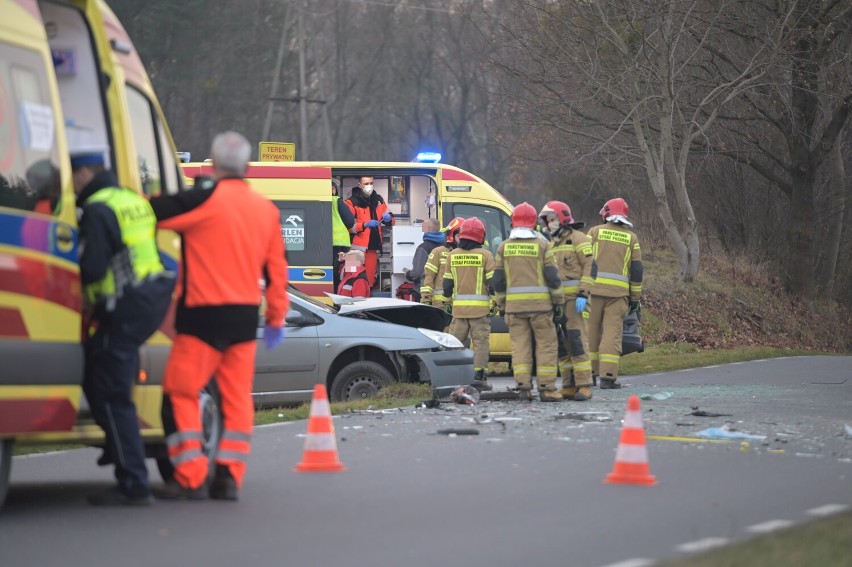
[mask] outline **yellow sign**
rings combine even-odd
[[[269,161],[273,162],[284,161],[295,161],[295,143],[265,142],[259,142],[259,161]]]

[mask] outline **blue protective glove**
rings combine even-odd
[[[379,226],[379,221],[370,219],[372,220],[367,221],[363,226],[366,228],[375,228]]]
[[[577,296],[575,300],[575,305],[576,313],[580,314],[584,311],[587,304],[587,298],[581,296]]]
[[[283,342],[285,335],[285,327],[266,326],[264,330],[264,338],[266,349],[271,350],[275,348]]]
[[[383,223],[387,224],[391,222],[392,218],[391,214],[389,213],[384,213],[381,220],[382,220]]]

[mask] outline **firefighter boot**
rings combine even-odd
[[[485,391],[493,391],[493,386],[488,383],[486,378],[484,369],[478,369],[476,373],[474,381],[470,384],[480,392]]]
[[[562,401],[563,397],[561,393],[556,388],[554,383],[541,383],[540,380],[538,386],[540,401],[545,402],[555,402]]]
[[[607,374],[606,377],[600,377],[600,389],[619,389],[622,387],[621,384],[616,381],[618,377],[614,377],[610,374]]]
[[[216,468],[215,476],[210,486],[209,492],[210,498],[220,500],[229,500],[234,501],[238,500],[238,488],[235,480],[227,466],[217,463]]]
[[[576,388],[576,391],[572,398],[575,401],[586,401],[592,399],[592,391],[590,385],[580,386]]]
[[[518,397],[520,401],[532,401],[531,386],[531,379],[528,377],[520,378],[516,375],[516,387],[518,391]]]

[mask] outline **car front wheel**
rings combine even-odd
[[[356,361],[344,367],[334,378],[331,385],[331,401],[352,401],[374,397],[382,387],[389,385],[395,381],[393,375],[384,367],[378,363],[370,361]]]

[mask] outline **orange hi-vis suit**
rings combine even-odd
[[[282,327],[288,307],[288,268],[284,253],[279,211],[273,203],[251,189],[243,179],[225,177],[213,189],[188,191],[171,196],[156,197],[151,200],[160,228],[176,230],[182,237],[182,254],[179,281],[180,290],[175,322],[177,332],[168,361],[163,382],[163,419],[170,458],[175,468],[175,480],[185,489],[198,489],[208,479],[209,461],[202,451],[203,434],[199,405],[199,393],[214,376],[221,398],[224,417],[224,431],[215,455],[215,463],[226,467],[240,488],[244,477],[253,426],[254,407],[251,390],[253,380],[259,308],[262,296],[260,280],[266,279],[266,325]]]
[[[352,234],[352,241],[350,250],[362,250],[365,255],[364,264],[370,287],[373,288],[377,277],[378,259],[378,252],[382,250],[382,225],[391,226],[396,223],[392,213],[390,223],[382,223],[383,214],[390,212],[381,195],[374,191],[368,196],[358,187],[353,187],[351,196],[345,202],[355,217],[355,225],[349,230]],[[371,220],[379,221],[379,225],[373,228],[364,225]]]

